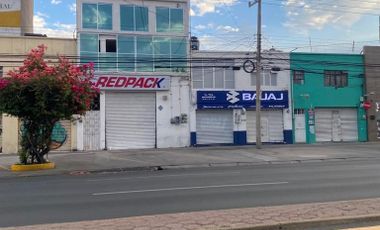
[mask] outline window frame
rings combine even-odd
[[[222,66],[220,63],[206,61],[206,59],[202,59],[196,63],[192,63],[193,65],[191,71],[192,87],[195,89],[235,89],[235,73],[232,68],[234,64],[234,59],[228,60],[223,60]],[[221,73],[221,69],[223,72],[223,87],[217,87],[218,83],[220,85],[221,82],[217,82],[217,73]],[[212,82],[211,83],[211,87],[206,87],[206,77],[211,77]],[[227,76],[228,73],[232,73],[233,80],[228,79]],[[196,78],[194,73],[195,69],[198,73],[197,74],[201,73],[202,75],[201,77],[197,76]],[[202,69],[200,72],[198,68]],[[224,65],[228,63],[228,66]],[[198,86],[194,85],[198,83]],[[210,75],[208,74],[213,73]]]
[[[271,86],[275,87],[278,86],[278,74],[276,71],[272,71],[269,69],[263,69],[261,73],[260,85],[263,86]],[[254,71],[252,75],[251,76],[251,86],[256,86],[256,83],[257,71]],[[273,79],[277,79],[275,81],[276,84],[273,85]],[[270,84],[267,84],[268,83]]]
[[[131,4],[120,4],[119,11],[120,9],[119,21],[120,19],[120,31],[127,32],[149,32],[149,9],[147,6],[143,6]],[[124,8],[125,7],[131,7],[133,12],[132,19],[133,29],[128,29],[128,27],[125,28],[127,29],[123,29],[122,16],[122,8]],[[137,8],[142,9],[145,11],[146,11],[146,20],[141,24],[145,24],[144,28],[140,30],[137,26],[137,19],[136,14],[137,12]]]
[[[330,87],[341,88],[348,87],[349,82],[348,73],[347,71],[341,70],[324,70],[324,86],[326,87]]]
[[[94,2],[95,3],[89,2],[83,2],[81,8],[82,6],[81,13],[81,21],[82,29],[96,30],[111,31],[113,30],[114,18],[113,20],[114,12],[113,3]],[[110,18],[111,28],[103,28],[99,26],[99,5],[106,6],[111,6],[111,16]],[[85,20],[84,13],[84,6],[87,5],[96,5],[96,23],[95,21],[96,27],[86,27],[84,24],[84,18]]]
[[[305,84],[305,71],[303,70],[293,70],[293,84],[301,85]]]
[[[160,33],[183,33],[185,30],[184,10],[184,8],[165,7],[161,6],[157,6],[156,9],[156,18],[155,22],[156,22],[155,28],[155,32]],[[176,29],[171,25],[174,24],[172,21],[172,11],[176,11],[174,10],[181,10],[182,14],[182,26],[181,30]],[[167,28],[161,30],[160,28],[159,30],[159,19],[158,21],[159,14],[157,13],[159,9],[168,11],[168,17],[167,15],[168,23]]]

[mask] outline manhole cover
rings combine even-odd
[[[72,175],[77,176],[90,174],[90,172],[88,171],[73,171],[68,174]]]

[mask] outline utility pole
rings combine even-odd
[[[261,140],[261,77],[262,79],[261,72],[261,29],[262,25],[261,18],[261,1],[263,0],[255,0],[253,1],[249,1],[249,7],[251,7],[256,4],[257,4],[258,8],[257,23],[257,40],[256,61],[256,147],[257,149],[261,149],[262,145]]]

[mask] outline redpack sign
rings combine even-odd
[[[103,90],[169,90],[170,86],[170,78],[167,76],[124,76],[104,75],[100,75],[95,78],[94,82],[94,86]]]

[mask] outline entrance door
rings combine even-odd
[[[294,116],[295,120],[295,142],[298,143],[306,143],[306,124],[304,110],[302,109],[296,109],[295,112]]]
[[[85,151],[92,150],[100,150],[100,111],[87,111],[83,119],[83,139],[84,137],[83,143],[83,147]]]
[[[283,142],[284,139],[283,134],[283,117],[282,110],[263,110],[261,113],[261,142]],[[247,111],[247,143],[256,143],[256,111]]]

